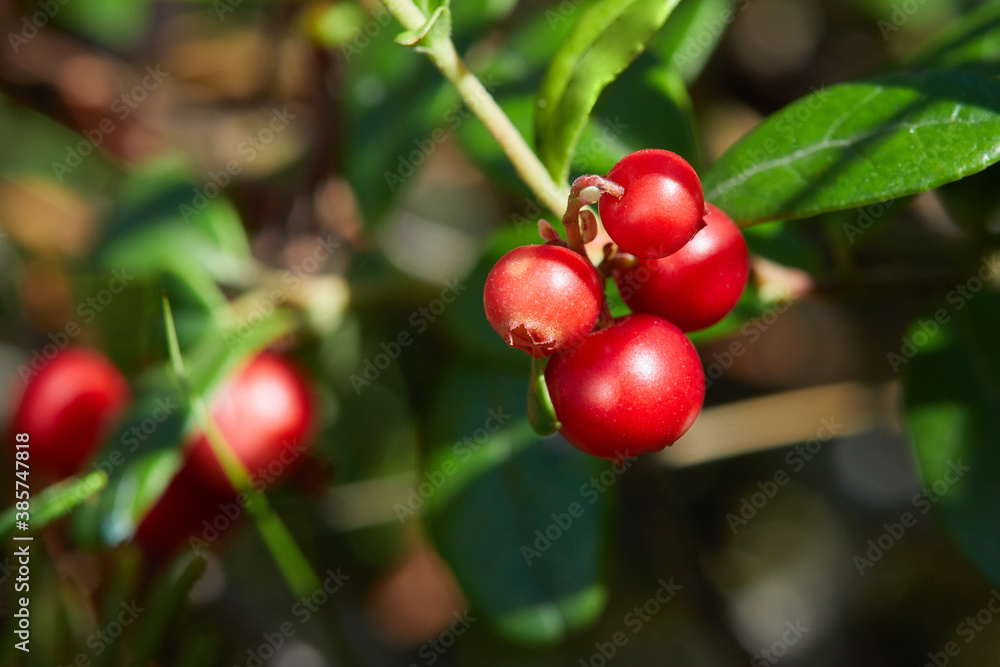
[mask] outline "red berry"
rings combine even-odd
[[[705,384],[701,362],[692,344],[675,325],[652,315],[634,314],[617,320],[611,327],[591,333],[578,347],[555,356],[550,360],[545,373],[548,388],[564,437],[580,449],[595,456],[617,459],[660,450],[672,444],[686,432],[698,416],[704,398]]]
[[[637,267],[615,273],[615,278],[623,298],[633,311],[653,314],[668,320],[685,331],[694,331],[711,326],[728,314],[740,299],[746,284],[748,271],[748,254],[746,242],[738,227],[724,212],[708,203],[708,213],[705,217],[706,226],[695,235],[681,250],[665,258],[639,260]]]
[[[210,402],[213,419],[233,451],[254,479],[269,482],[286,477],[300,461],[314,418],[311,390],[298,370],[279,356],[266,352],[259,355],[225,383]],[[185,465],[192,467],[205,484],[219,493],[233,490],[206,436],[199,432],[191,448]]]
[[[549,245],[531,245],[514,249],[502,257],[488,274],[484,294],[484,304],[487,320],[509,346],[522,350],[536,358],[547,356],[580,340],[592,329],[600,313],[603,297],[600,280],[593,266],[579,254],[561,246]]]
[[[620,199],[604,193],[599,202],[599,210],[605,230],[621,250],[640,258],[655,258],[667,256],[681,249],[704,224],[705,207],[701,183],[693,168],[683,158],[669,151],[654,149],[645,149],[630,154],[617,163],[606,177],[624,187],[625,193]]]
[[[161,560],[170,557],[192,537],[205,541],[212,541],[236,523],[244,512],[243,506],[239,504],[232,492],[219,493],[214,489],[206,486],[190,466],[183,466],[170,482],[166,489],[141,520],[133,540],[153,559]]]
[[[32,469],[62,478],[76,473],[86,461],[94,455],[129,401],[129,388],[121,373],[101,354],[81,348],[70,348],[58,353],[29,380],[11,423],[11,443],[19,432],[29,435],[30,464]]]

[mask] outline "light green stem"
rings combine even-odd
[[[547,208],[560,216],[564,213],[569,190],[555,182],[514,125],[475,75],[470,72],[459,56],[450,38],[438,38],[430,34],[420,45],[440,71],[455,87],[466,104],[484,124],[497,141],[523,180]],[[406,30],[417,30],[425,24],[428,18],[412,0],[382,0],[388,9]]]

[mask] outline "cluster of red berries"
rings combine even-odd
[[[484,292],[485,312],[492,326],[508,345],[538,358],[552,356],[545,369],[545,382],[563,435],[581,451],[615,460],[665,448],[685,434],[701,410],[705,389],[704,371],[696,351],[684,333],[708,327],[722,319],[737,303],[747,282],[748,248],[736,224],[719,209],[705,202],[700,181],[689,163],[670,151],[647,149],[627,155],[604,177],[583,177],[575,183],[565,221],[569,248],[544,222],[539,225],[547,244],[518,247],[501,258],[489,273]],[[582,207],[596,201],[609,242],[603,247],[604,259],[596,269],[583,252],[582,243],[593,239],[593,214]],[[602,285],[611,276],[633,314],[613,320],[608,313]]]
[[[13,443],[17,433],[29,434],[31,470],[46,479],[60,479],[77,472],[96,455],[128,405],[130,394],[127,382],[115,366],[101,354],[80,348],[69,348],[55,355],[44,368],[31,377],[18,401],[11,421],[9,442]],[[299,462],[312,428],[315,411],[310,386],[300,371],[278,355],[266,351],[253,358],[228,379],[211,398],[210,408],[214,421],[244,467],[251,473],[266,471],[255,478],[272,483],[288,476]],[[185,461],[169,487],[139,523],[135,540],[152,556],[165,556],[172,553],[237,495],[203,432],[195,430],[187,444]]]

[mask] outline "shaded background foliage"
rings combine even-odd
[[[1000,647],[1000,624],[988,607],[1000,570],[995,448],[998,435],[996,284],[990,261],[1000,228],[995,161],[1000,155],[1000,7],[996,2],[854,0],[562,2],[460,1],[450,7],[453,39],[468,63],[557,177],[605,172],[632,149],[661,146],[683,154],[703,175],[707,196],[743,224],[755,256],[753,282],[733,315],[695,338],[710,378],[706,412],[690,435],[662,456],[647,456],[620,472],[526,426],[527,359],[498,342],[482,312],[481,291],[488,269],[507,249],[537,240],[535,221],[552,216],[520,179],[485,128],[425,57],[392,41],[401,30],[383,7],[371,2],[22,1],[0,7],[0,225],[0,359],[13,397],[30,365],[69,342],[102,349],[130,378],[137,401],[96,460],[110,473],[106,486],[39,533],[32,575],[33,653],[19,656],[5,638],[4,660],[21,664],[157,664],[596,665],[614,663],[859,665],[992,664]],[[207,395],[238,362],[265,346],[282,350],[311,371],[321,398],[321,426],[306,466],[268,497],[321,581],[348,575],[319,605],[292,592],[251,522],[242,520],[204,552],[156,571],[127,542],[137,521],[176,470],[179,449],[193,424],[172,374],[159,300],[167,293],[194,391]],[[180,406],[135,445],[125,436],[171,396]],[[133,601],[145,610],[112,642],[98,638]],[[12,574],[3,569],[5,628],[11,628]],[[582,29],[589,48],[559,47]],[[55,507],[36,497],[34,519]],[[970,469],[955,480],[955,461]]]

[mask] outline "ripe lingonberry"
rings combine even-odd
[[[30,464],[32,469],[62,478],[73,474],[95,453],[128,402],[130,395],[128,385],[119,371],[101,354],[81,348],[69,348],[56,354],[27,384],[11,423],[11,443],[17,433],[28,433],[30,446]]]
[[[299,462],[313,423],[314,415],[313,399],[307,382],[297,369],[276,354],[265,352],[256,357],[223,385],[211,402],[212,417],[233,452],[254,479],[279,479],[287,476]],[[199,432],[190,450],[185,465],[191,466],[207,486],[219,492],[232,491],[231,486],[205,434]]]
[[[612,168],[606,178],[624,187],[624,194],[620,199],[606,194],[599,199],[599,210],[605,230],[622,251],[641,258],[657,258],[667,256],[681,249],[704,224],[705,207],[701,183],[693,168],[681,157],[669,151],[656,149],[645,149],[627,155]]]
[[[489,273],[484,290],[484,305],[487,318],[492,326],[510,347],[522,350],[536,358],[547,356],[578,341],[592,329],[600,313],[603,297],[600,280],[593,266],[579,254],[561,246],[551,245],[532,245],[515,248],[502,257]]]
[[[728,314],[739,300],[746,285],[748,269],[748,254],[746,242],[738,227],[724,212],[708,203],[708,213],[705,217],[706,225],[680,250],[665,258],[639,260],[637,266],[614,273],[622,297],[633,311],[653,314],[668,320],[685,331],[694,331],[711,326]]]
[[[692,344],[676,326],[660,318],[646,314],[635,314],[618,319],[611,327],[590,333],[578,347],[553,356],[545,371],[547,385],[564,437],[584,452],[604,458],[617,459],[663,449],[681,437],[696,419],[703,402],[705,386],[702,364]]]
[[[259,492],[288,475],[300,461],[314,418],[314,408],[310,389],[301,373],[278,355],[266,352],[257,356],[225,383],[211,401],[212,417],[230,447],[249,473],[251,486]],[[182,466],[161,496],[141,520],[134,539],[153,558],[166,558],[193,536],[209,542],[235,524],[243,513],[239,500],[205,435],[199,431]]]

